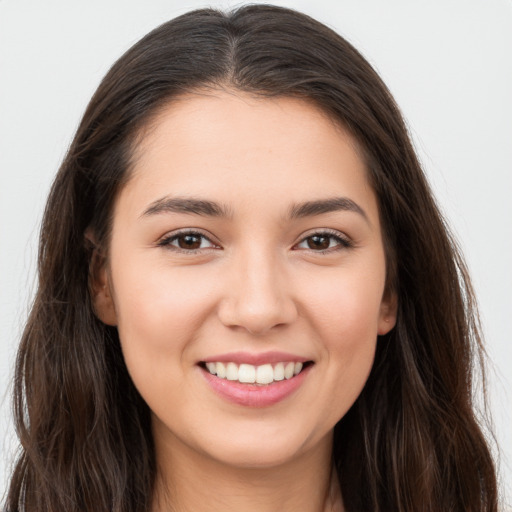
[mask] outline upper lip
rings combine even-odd
[[[211,356],[201,361],[202,363],[215,362],[221,362],[225,363],[232,362],[238,364],[250,364],[256,366],[267,364],[273,364],[281,362],[300,362],[304,363],[311,360],[310,358],[300,356],[295,354],[277,351],[271,351],[259,353],[253,353],[238,351]]]

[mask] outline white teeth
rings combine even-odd
[[[259,384],[268,384],[274,381],[274,371],[271,364],[266,364],[257,367],[256,372],[256,382]]]
[[[284,375],[285,379],[289,379],[293,377],[295,365],[293,362],[289,362],[291,363],[287,363],[284,370]]]
[[[256,369],[253,365],[245,364],[241,364],[239,368],[239,374],[238,378],[239,382],[246,383],[254,383],[256,379]]]
[[[231,362],[227,364],[226,369],[226,376],[227,380],[238,380],[239,376],[239,371],[238,366],[234,363]]]
[[[301,372],[304,364],[300,362],[280,362],[274,365],[270,364],[265,364],[258,366],[247,364],[242,364],[238,365],[233,362],[224,363],[220,362],[209,362],[205,365],[209,373],[220,378],[243,383],[254,383],[262,385],[270,384],[275,381],[281,381],[285,379],[290,379]]]
[[[219,378],[226,378],[226,368],[224,364],[220,362],[218,363],[216,363],[216,373]]]
[[[282,363],[278,363],[274,368],[274,379],[275,381],[279,381],[284,380],[284,364]]]

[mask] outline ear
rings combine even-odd
[[[85,234],[86,243],[91,249],[91,254],[89,264],[89,289],[94,309],[96,315],[103,323],[113,326],[117,326],[117,317],[114,302],[112,296],[111,281],[106,258],[101,251],[91,231],[87,230]]]
[[[391,331],[396,325],[398,300],[395,291],[386,291],[383,297],[380,308],[380,312],[378,324],[378,335],[384,335]]]

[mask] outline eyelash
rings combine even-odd
[[[200,251],[202,252],[212,250],[216,250],[220,248],[204,234],[195,230],[183,230],[164,237],[158,242],[157,246],[168,248],[173,251],[188,254],[196,254]],[[337,231],[326,229],[314,232],[301,239],[298,243],[294,245],[293,249],[300,250],[295,248],[313,238],[313,237],[330,238],[329,245],[333,239],[338,244],[334,247],[329,247],[325,249],[315,250],[310,248],[306,249],[316,254],[324,255],[345,249],[349,249],[354,247],[353,242],[347,237]],[[214,247],[186,249],[172,245],[172,243],[187,235],[207,241]]]
[[[173,233],[168,236],[166,236],[159,241],[157,245],[160,247],[164,247],[177,252],[188,254],[194,254],[200,251],[211,250],[217,250],[219,247],[215,243],[211,241],[209,237],[199,231],[195,230],[184,230]],[[186,249],[175,246],[172,245],[172,242],[176,241],[183,237],[188,236],[192,236],[196,238],[200,238],[209,242],[214,247],[191,249]]]
[[[354,247],[354,243],[346,236],[335,230],[324,229],[322,230],[313,232],[302,238],[300,242],[293,247],[296,247],[302,244],[315,237],[325,238],[329,238],[330,240],[334,240],[337,244],[336,246],[325,249],[320,250],[306,249],[316,254],[323,255],[330,254],[337,251],[349,249]]]

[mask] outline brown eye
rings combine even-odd
[[[353,247],[351,240],[339,232],[332,232],[329,231],[325,232],[320,232],[314,233],[302,239],[300,243],[295,246],[295,249],[304,249],[322,254],[327,254],[338,250],[347,249]]]
[[[180,235],[175,239],[179,248],[191,250],[198,249],[201,247],[203,237],[199,235],[189,234],[183,234],[185,235]]]
[[[157,244],[161,247],[164,247],[173,250],[192,253],[206,249],[219,248],[204,235],[198,232],[182,232],[164,238]]]
[[[329,248],[331,243],[332,236],[322,235],[315,235],[307,238],[307,245],[309,249],[316,250],[325,250]]]

